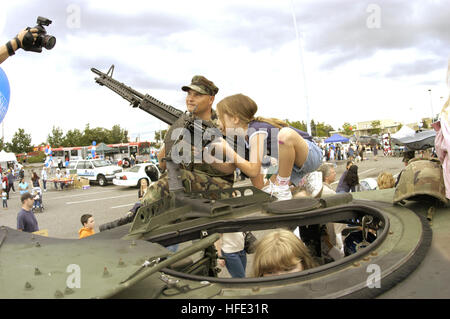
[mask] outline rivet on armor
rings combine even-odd
[[[104,279],[106,277],[110,277],[111,275],[108,270],[107,267],[104,267],[103,275]]]
[[[66,295],[68,295],[74,293],[74,290],[68,287],[66,287],[64,293]]]

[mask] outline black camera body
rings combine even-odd
[[[38,16],[37,20],[37,24],[34,28],[38,29],[38,34],[37,38],[33,41],[33,37],[31,32],[27,33],[24,38],[23,43],[23,47],[25,51],[42,52],[43,47],[48,50],[52,49],[56,43],[56,39],[54,36],[48,35],[44,27],[45,26],[49,26],[52,22],[50,19]],[[30,29],[32,28],[27,28]]]

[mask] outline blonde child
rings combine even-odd
[[[258,241],[255,252],[253,262],[253,275],[256,277],[260,277],[278,275],[306,270],[317,266],[304,243],[290,231],[282,229],[279,229],[267,234]]]
[[[384,189],[393,188],[395,184],[395,181],[392,174],[388,172],[382,172],[378,175],[377,179],[378,189]]]
[[[217,104],[217,109],[221,127],[226,135],[236,135],[244,138],[249,157],[244,159],[237,153],[226,142],[222,141],[223,150],[234,165],[250,178],[254,186],[260,188],[264,188],[263,176],[261,172],[262,159],[265,151],[267,151],[267,155],[278,159],[278,174],[272,176],[271,180],[264,190],[274,195],[280,200],[291,199],[292,195],[289,186],[289,182],[297,186],[302,178],[308,173],[316,170],[322,164],[322,151],[312,140],[309,134],[292,127],[283,121],[272,118],[268,119],[260,117],[254,117],[258,107],[252,99],[242,94],[237,94],[225,98]]]

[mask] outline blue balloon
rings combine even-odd
[[[0,123],[2,122],[7,112],[10,98],[10,88],[8,79],[5,72],[4,72],[2,68],[0,68]]]
[[[96,141],[93,141],[92,144],[94,147],[96,145]]]

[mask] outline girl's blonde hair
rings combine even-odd
[[[278,271],[288,271],[294,269],[300,261],[304,270],[317,266],[304,243],[292,232],[284,229],[280,229],[269,233],[259,240],[257,244],[253,261],[253,273],[255,277],[261,277],[266,274]]]
[[[395,181],[392,174],[388,172],[382,172],[378,175],[377,179],[378,189],[386,189],[394,187],[395,183]]]
[[[268,123],[278,128],[286,127],[290,126],[286,122],[275,118],[253,117],[256,113],[258,108],[256,103],[250,98],[242,94],[235,94],[227,97],[221,100],[217,105],[217,110],[219,117],[223,118],[224,113],[225,114],[233,116],[237,116],[243,124],[247,124],[253,121],[257,121],[264,122]]]

